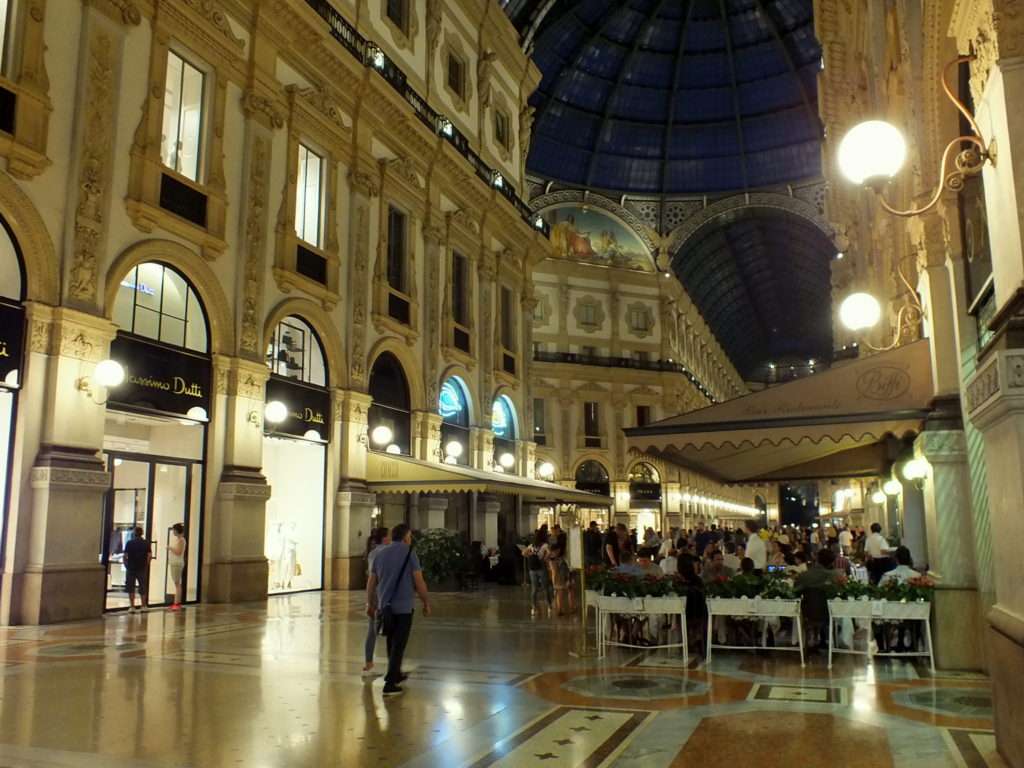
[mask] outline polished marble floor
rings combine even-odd
[[[802,668],[790,654],[716,653],[710,669],[665,653],[613,651],[603,660],[576,658],[578,621],[530,617],[522,590],[506,586],[468,595],[436,595],[434,616],[416,618],[407,658],[406,694],[385,701],[380,678],[366,682],[360,677],[366,622],[358,593],[309,593],[271,598],[266,605],[201,606],[179,613],[112,614],[101,620],[38,628],[0,628],[0,766],[202,767],[361,766],[457,767],[514,766],[653,768],[700,765],[785,767],[900,766],[981,768],[1001,765],[994,751],[989,682],[979,675],[931,673],[902,660],[868,665],[862,657],[843,657],[830,672],[819,655]],[[383,645],[378,645],[378,668],[384,669]]]

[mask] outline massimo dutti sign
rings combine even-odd
[[[208,358],[181,350],[157,344],[132,336],[118,334],[111,346],[111,358],[120,363],[126,372],[123,384],[109,390],[110,403],[173,414],[185,415],[192,408],[198,406],[210,411],[211,364]]]
[[[12,380],[11,385],[19,386],[23,378],[22,372],[25,331],[25,315],[23,307],[10,304],[0,301],[0,383],[4,382],[12,371],[18,372],[16,381]]]
[[[266,402],[281,401],[288,409],[289,417],[282,422],[272,426],[272,433],[302,437],[310,430],[316,431],[322,440],[329,440],[330,432],[330,396],[327,390],[275,375],[271,375],[266,384]]]

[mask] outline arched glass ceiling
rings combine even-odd
[[[798,360],[830,361],[832,353],[832,332],[830,263],[836,249],[818,227],[795,215],[777,209],[748,207],[717,217],[693,234],[672,258],[672,267],[737,370],[748,380],[763,380],[769,362]]]
[[[821,125],[817,112],[816,74],[820,68],[821,49],[814,35],[812,0],[558,0],[527,4],[512,16],[524,33],[533,37],[533,57],[544,76],[530,103],[537,109],[527,166],[536,175],[574,185],[637,193],[716,193],[789,183],[820,176]]]

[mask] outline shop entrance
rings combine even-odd
[[[112,610],[128,607],[125,569],[123,563],[124,546],[132,538],[135,527],[141,527],[153,553],[147,586],[148,602],[152,606],[172,603],[175,591],[168,565],[167,549],[171,542],[171,527],[176,523],[182,523],[187,531],[193,530],[192,519],[198,516],[202,470],[201,462],[109,451],[106,455],[107,469],[113,477],[105,508],[105,530],[103,559],[107,572],[105,609]],[[186,594],[194,595],[196,591],[185,576]]]

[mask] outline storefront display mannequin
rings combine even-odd
[[[168,554],[168,565],[171,579],[174,585],[175,591],[174,601],[170,607],[172,611],[181,610],[183,598],[182,580],[185,563],[185,555],[187,544],[184,534],[184,524],[177,523],[172,526],[171,542],[167,548]]]

